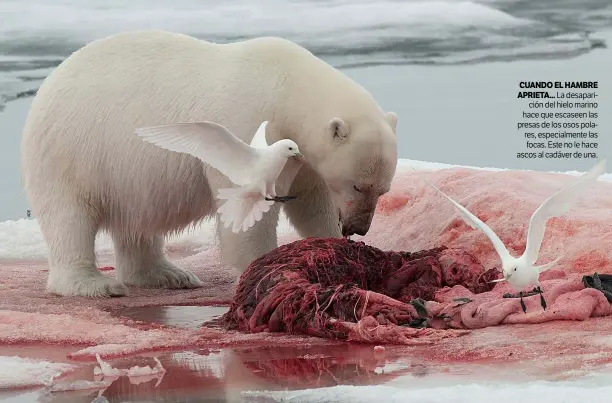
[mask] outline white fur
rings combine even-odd
[[[35,97],[22,136],[22,170],[25,189],[49,249],[50,272],[47,290],[62,295],[106,296],[126,294],[125,283],[148,287],[198,287],[200,280],[168,261],[163,250],[163,236],[195,225],[216,213],[215,191],[231,185],[227,178],[189,155],[170,152],[140,140],[132,134],[137,127],[201,121],[217,121],[247,142],[262,121],[268,120],[268,144],[287,137],[297,143],[310,166],[288,161],[276,185],[277,193],[298,196],[284,207],[287,215],[301,236],[340,236],[338,213],[342,216],[344,228],[366,231],[378,196],[388,190],[398,161],[395,134],[396,114],[384,113],[367,91],[340,72],[293,43],[279,38],[261,38],[224,45],[208,43],[183,35],[157,31],[123,33],[92,42],[70,56],[48,76]],[[279,207],[276,203],[261,221],[246,232],[237,234],[217,225],[223,257],[241,271],[253,260],[277,246],[276,229]],[[109,231],[115,244],[118,280],[107,278],[96,271],[94,240],[98,230]]]

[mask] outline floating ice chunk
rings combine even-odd
[[[138,377],[155,375],[164,374],[166,371],[157,357],[152,358],[156,361],[155,367],[145,366],[142,367],[138,366],[134,366],[128,369],[122,369],[114,368],[108,363],[102,360],[98,354],[96,354],[96,359],[100,366],[94,367],[94,375],[106,377],[118,377],[123,376],[134,377]]]
[[[148,375],[132,376],[128,377],[130,384],[134,385],[138,385],[142,383],[146,383],[151,381],[152,380],[156,379],[157,381],[154,387],[158,387],[162,380],[165,374],[166,373],[161,373]]]
[[[141,366],[134,366],[129,369],[126,374],[128,377],[147,376],[157,374],[165,373],[166,371],[157,357],[152,358],[156,361],[156,366],[152,368],[149,366],[139,367]]]
[[[118,377],[123,375],[123,370],[114,368],[109,364],[100,358],[99,354],[96,354],[96,359],[100,366],[94,368],[94,375],[101,375],[107,377]]]
[[[48,391],[52,393],[73,391],[90,390],[106,389],[113,382],[110,380],[92,381],[82,380],[78,380],[73,382],[67,383],[61,383],[55,384],[49,387]]]
[[[44,360],[36,360],[27,358],[0,356],[0,390],[4,389],[21,388],[47,385],[52,383],[56,378],[74,370],[74,366],[69,364],[55,363]]]

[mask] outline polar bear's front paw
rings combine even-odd
[[[165,263],[151,267],[150,270],[138,270],[139,276],[132,276],[128,279],[124,279],[124,283],[146,288],[188,289],[201,287],[204,285],[199,278],[189,271],[182,269],[169,263]]]
[[[70,272],[51,273],[47,285],[48,292],[64,296],[78,296],[98,298],[117,297],[128,295],[128,288],[122,283],[115,279],[102,274],[97,271],[94,272],[78,273]]]

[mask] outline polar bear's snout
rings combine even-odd
[[[372,222],[375,210],[376,204],[372,205],[368,204],[366,207],[361,209],[354,209],[349,213],[343,212],[340,209],[340,219],[342,227],[342,235],[346,237],[347,236],[356,235],[365,236],[369,230]]]

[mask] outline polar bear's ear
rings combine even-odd
[[[394,133],[396,133],[397,125],[397,118],[398,120],[396,113],[390,111],[385,114],[385,119],[389,125],[392,129]]]
[[[338,117],[334,117],[329,123],[329,130],[332,135],[334,139],[344,140],[348,135],[350,130],[348,124],[342,119]]]

